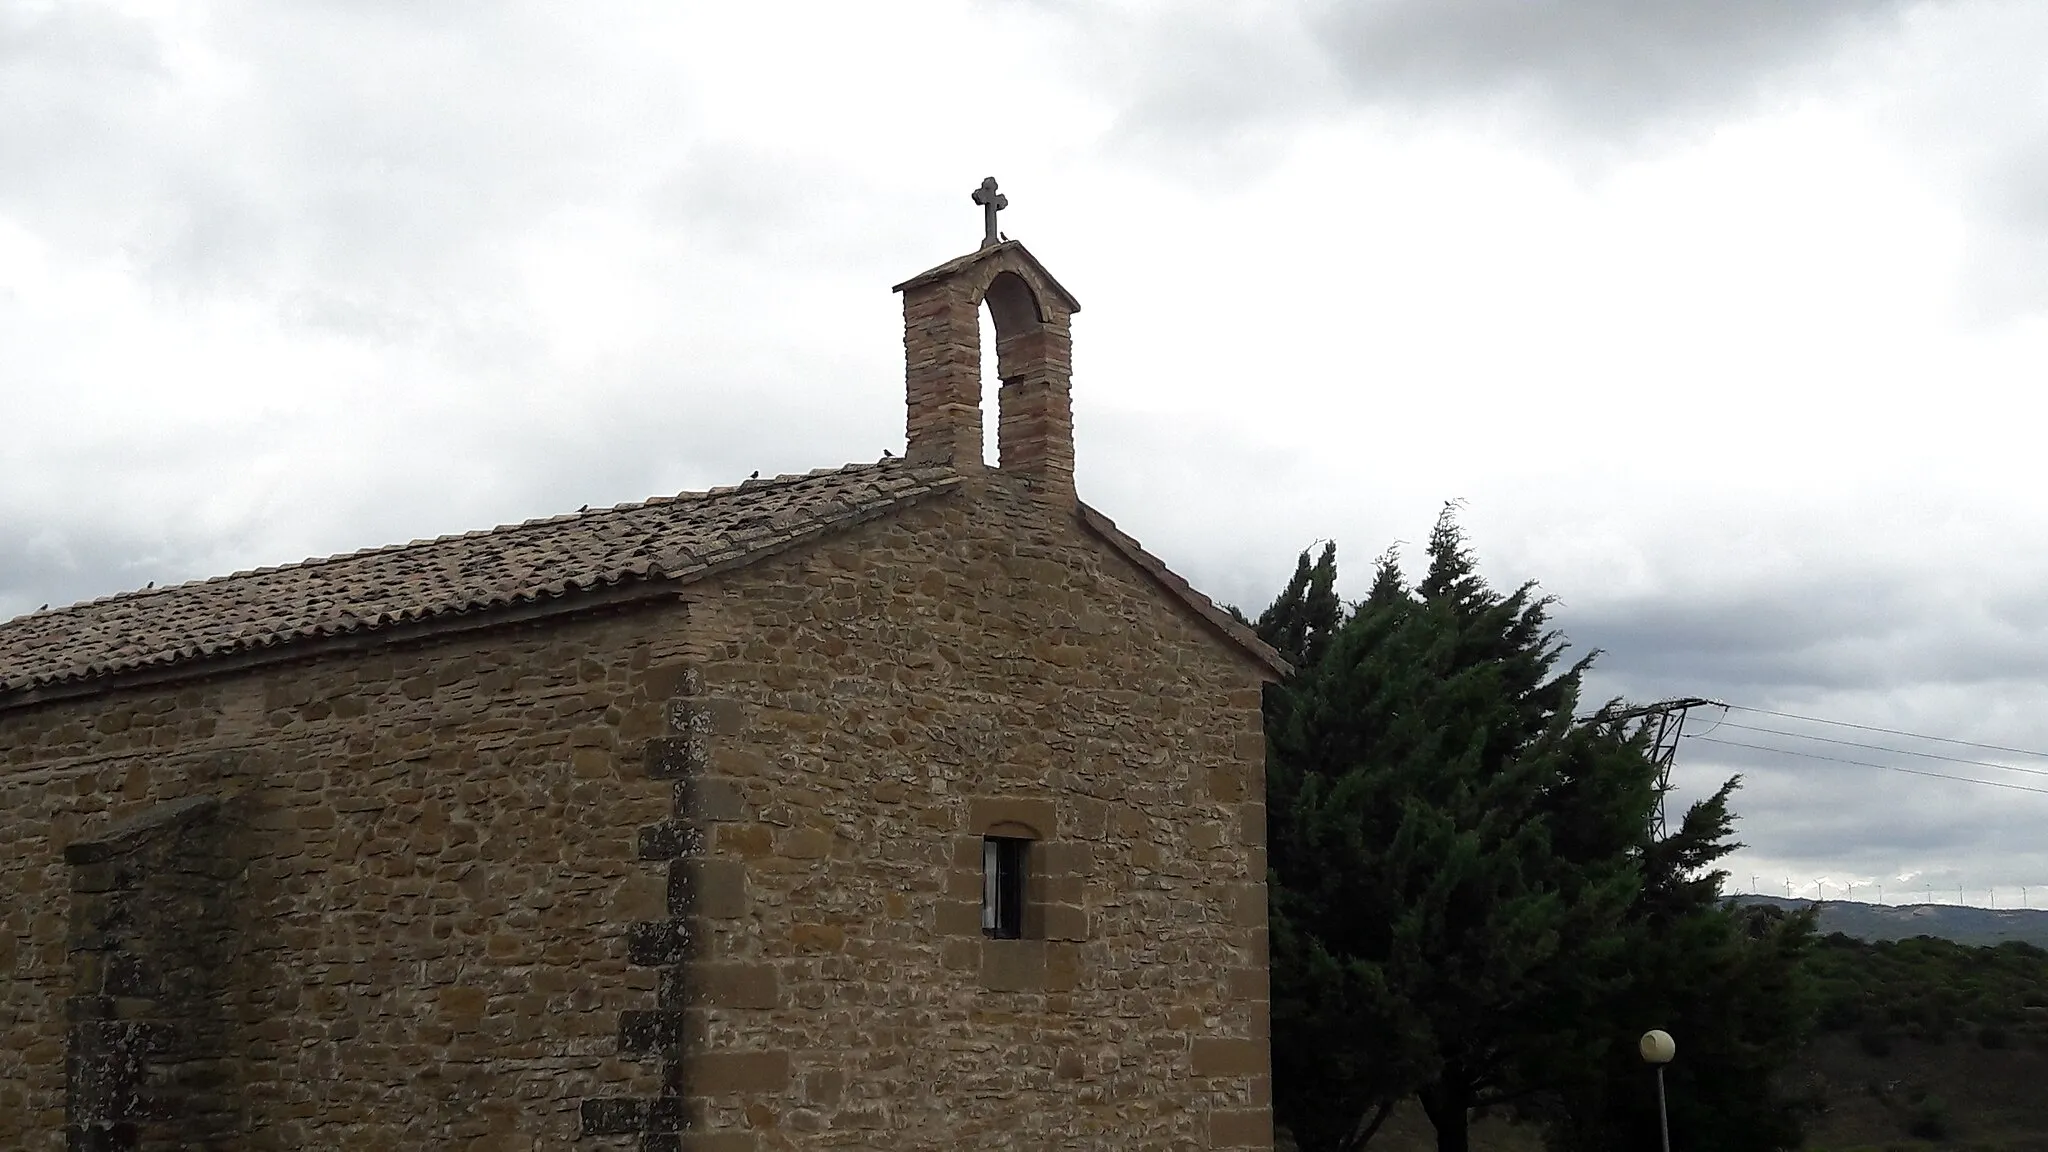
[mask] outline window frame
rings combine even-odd
[[[1028,894],[1027,881],[1031,840],[1024,837],[985,835],[983,839],[982,934],[990,939],[1011,940],[1024,938],[1025,910]]]

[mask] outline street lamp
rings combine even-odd
[[[1661,1030],[1652,1030],[1645,1033],[1639,1041],[1639,1052],[1643,1060],[1656,1069],[1660,1127],[1663,1152],[1670,1152],[1669,1132],[1664,1080],[1664,1068],[1675,1056],[1675,1042],[1669,1034]]]

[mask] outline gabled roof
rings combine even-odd
[[[916,275],[894,286],[891,291],[899,292],[951,277],[963,270],[983,261],[1014,253],[1060,297],[1069,313],[1078,313],[1081,307],[1078,301],[1018,240],[1004,240],[950,260]]]
[[[959,483],[952,471],[891,459],[562,516],[119,595],[0,622],[0,706],[73,688],[91,690],[95,681],[305,642],[513,610],[635,585],[673,587],[870,518]]]
[[[956,472],[893,459],[634,503],[123,594],[0,622],[0,708],[54,696],[101,690],[115,680],[176,672],[196,663],[284,657],[283,647],[431,630],[655,594],[865,521],[960,484]],[[1078,508],[1082,523],[1254,660],[1283,678],[1292,671],[1279,654],[1085,503]]]

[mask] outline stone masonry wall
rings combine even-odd
[[[1262,735],[1257,670],[1061,510],[993,472],[968,492],[910,510],[816,549],[751,567],[695,594],[702,697],[694,707],[719,718],[706,742],[693,817],[704,842],[697,865],[690,986],[666,1007],[687,1055],[668,1082],[682,1095],[693,1148],[726,1152],[778,1149],[1170,1149],[1270,1147]],[[1032,836],[1026,940],[985,940],[980,929],[981,835],[991,829]]]
[[[685,609],[669,607],[485,632],[364,655],[335,656],[223,678],[0,713],[0,1149],[57,1152],[65,1147],[67,1000],[95,978],[73,932],[107,894],[63,850],[157,805],[206,794],[234,815],[211,845],[232,888],[217,997],[229,1070],[243,1128],[235,1149],[564,1149],[577,1141],[583,1099],[656,1091],[659,1072],[618,1052],[621,1018],[655,993],[656,973],[629,964],[629,925],[662,917],[666,892],[637,856],[636,830],[673,812],[671,786],[648,778],[639,759],[646,740],[664,731]]]

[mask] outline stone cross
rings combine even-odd
[[[985,233],[982,247],[993,246],[1001,241],[997,225],[997,213],[1007,207],[1007,197],[997,192],[997,180],[991,176],[984,179],[977,190],[972,195],[972,201],[983,207]]]

